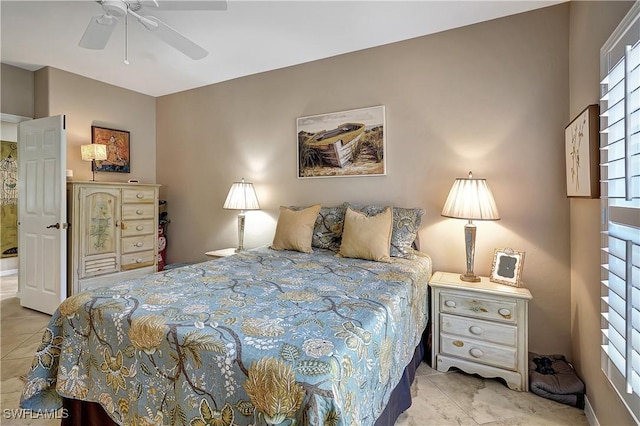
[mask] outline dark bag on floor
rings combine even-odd
[[[585,386],[583,382],[577,375],[573,367],[566,361],[564,356],[560,355],[540,355],[529,352],[530,391],[538,395],[564,404],[571,405],[584,410],[584,403]]]

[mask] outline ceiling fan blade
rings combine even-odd
[[[144,7],[154,8],[158,10],[227,10],[227,0],[149,0],[140,0],[139,3]]]
[[[107,14],[103,14],[101,15],[97,15],[92,17],[79,43],[79,46],[88,49],[98,49],[96,50],[104,49],[114,30],[118,22],[117,18]]]
[[[187,38],[171,27],[159,19],[152,16],[145,16],[139,21],[153,34],[189,57],[196,60],[201,59],[208,55],[208,52],[203,48]]]

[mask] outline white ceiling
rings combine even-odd
[[[124,65],[124,19],[120,21],[104,51],[80,48],[78,44],[91,17],[102,13],[101,5],[91,0],[61,1],[14,1],[0,0],[1,35],[1,62],[32,70],[50,66],[152,96],[160,96],[253,74],[403,40],[556,4],[565,1],[480,1],[314,1],[308,0],[286,1],[258,1],[230,0],[226,11],[155,11],[145,8],[145,14],[158,17],[210,52],[203,60],[193,60],[159,40],[134,19],[129,18],[129,65]]]

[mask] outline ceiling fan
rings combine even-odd
[[[177,31],[161,20],[153,16],[143,16],[138,13],[145,9],[166,10],[226,10],[227,2],[223,0],[175,0],[171,1],[165,0],[97,0],[96,2],[102,6],[104,13],[92,17],[79,43],[80,47],[99,50],[104,49],[118,23],[119,18],[125,18],[125,63],[129,63],[126,52],[127,46],[127,37],[128,15],[133,16],[148,30],[157,37],[175,48],[187,56],[195,60],[204,58],[208,54],[206,50]]]

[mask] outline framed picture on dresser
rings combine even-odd
[[[502,249],[495,249],[491,270],[490,281],[517,287],[521,287],[522,285],[521,279],[525,253],[526,252],[514,250],[510,248],[506,248]]]

